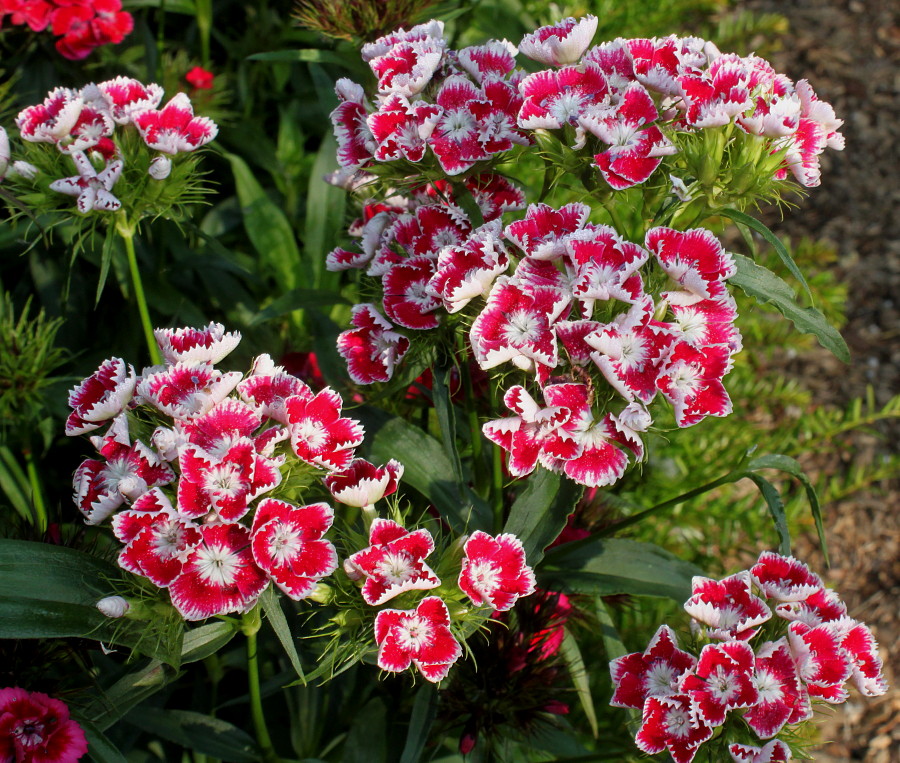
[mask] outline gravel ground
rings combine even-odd
[[[843,332],[854,356],[849,370],[825,353],[784,370],[802,377],[815,392],[817,402],[841,405],[872,387],[880,404],[900,392],[900,236],[897,223],[900,194],[900,97],[900,3],[890,0],[749,0],[739,6],[759,12],[777,12],[788,18],[791,30],[780,53],[768,56],[776,67],[794,79],[808,79],[822,99],[829,101],[845,123],[846,150],[825,157],[822,185],[784,219],[766,220],[776,232],[796,238],[806,236],[828,240],[839,254],[837,269],[849,286],[848,323]],[[865,699],[853,690],[849,702],[835,708],[822,726],[823,747],[815,754],[819,763],[865,760],[869,763],[900,763],[900,544],[900,479],[893,479],[872,492],[826,507],[826,524],[833,565],[825,578],[847,600],[851,615],[869,623],[878,638],[891,690],[883,698]],[[854,444],[873,457],[898,447],[900,422],[893,421],[883,428],[884,439],[859,437]],[[810,537],[798,539],[796,554],[818,569],[825,569],[816,541]]]

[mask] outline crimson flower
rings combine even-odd
[[[679,649],[676,634],[667,625],[661,625],[644,651],[626,655],[610,661],[610,671],[615,690],[610,702],[613,706],[641,709],[648,697],[655,696],[665,697],[677,694],[679,682],[684,673],[694,668],[696,660],[692,655]]]
[[[17,687],[0,689],[0,760],[7,763],[74,763],[87,753],[88,746],[84,732],[77,722],[71,719],[66,704],[43,693],[31,692]]]
[[[465,542],[461,571],[458,580],[459,586],[477,606],[489,605],[496,610],[503,611],[511,609],[519,598],[533,593],[535,589],[535,578],[532,569],[527,565],[522,542],[514,535],[506,533],[493,537],[478,529]]]

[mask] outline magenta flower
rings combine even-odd
[[[395,492],[404,469],[401,463],[393,459],[381,467],[376,467],[364,459],[356,458],[345,469],[331,473],[324,478],[324,483],[334,498],[342,504],[361,508],[374,505],[377,501]]]
[[[378,79],[378,92],[384,95],[399,94],[409,98],[424,90],[441,64],[444,53],[443,41],[426,37],[418,40],[398,42],[383,54],[369,60],[369,65]]]
[[[285,403],[290,431],[292,449],[296,455],[306,462],[330,470],[340,470],[346,468],[353,459],[353,450],[363,442],[364,430],[359,421],[340,416],[343,402],[340,394],[326,387],[313,397],[295,396],[287,399]]]
[[[698,663],[692,655],[679,649],[676,634],[667,625],[661,625],[643,653],[637,652],[610,661],[610,671],[615,690],[609,704],[618,707],[641,709],[648,697],[656,696],[661,697],[673,696],[679,693],[678,687],[681,677]]]
[[[482,45],[466,47],[457,51],[460,66],[474,79],[481,85],[489,78],[503,79],[514,70],[516,62],[515,57],[518,52],[516,46],[506,40],[491,40]]]
[[[578,121],[590,108],[607,103],[610,93],[609,85],[601,69],[596,64],[586,63],[578,66],[568,66],[559,70],[542,70],[528,76],[520,83],[520,91],[524,101],[518,116],[518,126],[527,129],[559,129],[566,124],[576,125]]]
[[[430,533],[424,528],[410,532],[391,520],[376,517],[371,526],[369,538],[370,546],[351,555],[344,564],[344,569],[350,577],[357,580],[365,578],[361,593],[364,600],[372,606],[378,606],[406,591],[413,590],[426,590],[439,586],[440,580],[423,560],[434,551],[434,542]]]
[[[138,395],[167,415],[179,420],[186,420],[205,413],[227,397],[241,380],[242,373],[238,372],[223,373],[215,368],[209,363],[185,363],[179,362],[167,367],[156,366],[145,370],[137,389]]]
[[[462,655],[462,647],[450,631],[450,617],[446,604],[438,597],[431,596],[423,599],[414,610],[404,610],[387,609],[379,612],[375,621],[375,638],[379,648],[377,663],[383,671],[402,672],[414,664],[428,681],[436,683],[446,677],[452,664]]]
[[[340,78],[336,84],[336,92],[340,103],[330,114],[337,143],[337,159],[341,167],[356,169],[368,163],[372,158],[376,144],[368,124],[366,103],[362,87],[346,78]]]
[[[372,137],[377,147],[374,151],[375,160],[383,162],[396,161],[402,158],[414,163],[422,160],[427,146],[426,142],[441,114],[440,106],[419,101],[412,105],[404,94],[394,93],[387,97],[380,105],[377,111],[365,118]],[[365,144],[363,133],[359,133],[359,139]]]
[[[162,99],[163,89],[157,84],[153,83],[146,85],[135,79],[123,76],[100,83],[96,86],[106,103],[111,117],[117,124],[126,125],[130,123],[134,114],[143,110],[157,109]]]
[[[684,694],[677,694],[669,696],[650,696],[643,705],[642,724],[635,738],[637,747],[648,754],[658,754],[667,748],[675,763],[691,763],[696,755],[700,745],[712,736],[713,728],[707,725],[697,718],[690,697]]]
[[[226,332],[222,324],[211,322],[208,326],[201,328],[186,327],[178,329],[168,329],[158,328],[153,332],[167,366],[179,363],[195,364],[200,363],[216,364],[230,353],[240,342],[242,335],[238,332]]]
[[[519,598],[533,593],[536,586],[534,573],[527,564],[522,543],[516,536],[506,533],[493,537],[479,530],[471,534],[464,546],[464,556],[458,582],[460,587],[478,607],[487,605],[498,611],[510,610]]]
[[[405,328],[420,330],[436,328],[439,324],[439,317],[433,314],[441,304],[441,299],[428,289],[428,283],[436,271],[436,262],[431,257],[421,256],[404,260],[391,266],[383,275],[382,282],[384,291],[383,304],[385,312],[389,318]]]
[[[810,719],[813,714],[808,694],[801,682],[796,663],[792,655],[786,637],[774,642],[767,642],[759,647],[756,655],[753,681],[758,693],[758,699],[744,714],[744,719],[762,740],[772,738],[787,724],[797,723]]]
[[[434,100],[442,111],[428,139],[428,143],[438,160],[443,171],[450,176],[457,175],[471,168],[476,162],[488,158],[489,154],[481,138],[481,126],[479,116],[492,108],[483,91],[463,76],[458,75],[445,78]]]
[[[529,257],[539,260],[557,260],[566,254],[566,242],[570,235],[583,228],[588,220],[590,209],[585,203],[570,203],[556,210],[544,203],[530,204],[523,219],[510,223],[504,231],[505,237],[511,241]]]
[[[279,588],[291,599],[300,600],[310,595],[320,579],[329,575],[337,568],[337,555],[333,545],[322,537],[333,524],[333,511],[326,503],[319,503],[299,507],[274,499],[265,499],[256,507],[251,534],[251,546],[253,557],[259,567],[269,574]]]
[[[806,565],[792,557],[785,557],[773,552],[762,552],[755,566],[750,569],[754,584],[763,591],[767,598],[773,598],[780,602],[789,602],[802,601],[822,588],[822,582],[818,575],[812,573]]]
[[[313,393],[305,383],[295,376],[286,372],[283,367],[275,365],[268,353],[255,358],[250,375],[237,385],[237,390],[243,400],[256,408],[260,415],[276,420],[282,424],[287,424],[288,420],[285,402],[289,397],[298,396],[309,399],[313,398]]]
[[[6,763],[74,763],[87,753],[88,746],[84,732],[77,722],[71,719],[66,703],[39,692],[30,692],[17,687],[0,689],[0,759]]]
[[[150,109],[137,112],[132,115],[132,121],[147,145],[166,154],[174,154],[193,151],[214,139],[218,131],[216,124],[208,117],[195,117],[192,105],[186,93],[177,93],[162,110]]]
[[[15,121],[23,139],[30,142],[55,143],[63,152],[75,152],[87,150],[98,144],[102,139],[111,136],[115,125],[106,109],[86,102],[81,92],[59,87],[50,92],[41,104],[28,107],[20,112]]]

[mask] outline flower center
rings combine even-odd
[[[536,340],[539,334],[540,328],[540,320],[538,316],[523,310],[519,310],[512,313],[507,316],[507,324],[504,330],[504,333],[508,341],[514,346],[519,346],[530,343]]]
[[[398,638],[399,646],[406,651],[417,652],[427,645],[430,641],[432,636],[432,629],[428,622],[421,618],[417,617],[412,617],[399,627]]]
[[[649,696],[667,696],[675,693],[676,689],[676,680],[677,676],[675,668],[671,665],[659,660],[651,664],[644,677],[644,684]]]
[[[391,585],[401,584],[409,580],[414,576],[415,572],[411,557],[407,554],[402,552],[395,552],[387,551],[384,555],[376,567],[377,574]]]
[[[296,436],[307,444],[310,449],[316,450],[324,446],[327,441],[327,431],[322,424],[310,418],[307,418],[300,421],[296,426]]]
[[[673,708],[666,713],[665,720],[665,727],[666,731],[670,736],[680,738],[687,737],[691,731],[689,714],[684,708]]]
[[[303,546],[301,530],[279,523],[278,529],[271,536],[268,548],[270,556],[280,565],[286,564],[300,555]]]
[[[230,586],[234,582],[239,566],[239,557],[227,547],[219,546],[198,548],[196,565],[198,573],[202,579],[218,587]]]

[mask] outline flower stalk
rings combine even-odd
[[[134,240],[136,228],[128,219],[127,214],[123,211],[119,211],[116,216],[116,232],[123,240],[134,290],[135,300],[137,301],[142,327],[150,356],[152,365],[162,365],[163,361],[154,334],[140,272],[137,262]]]
[[[261,625],[261,616],[259,604],[242,616],[241,629],[247,640],[247,663],[248,687],[252,719],[257,739],[264,760],[268,763],[277,763],[280,759],[275,751],[266,723],[265,716],[262,706],[258,654],[257,634]]]

